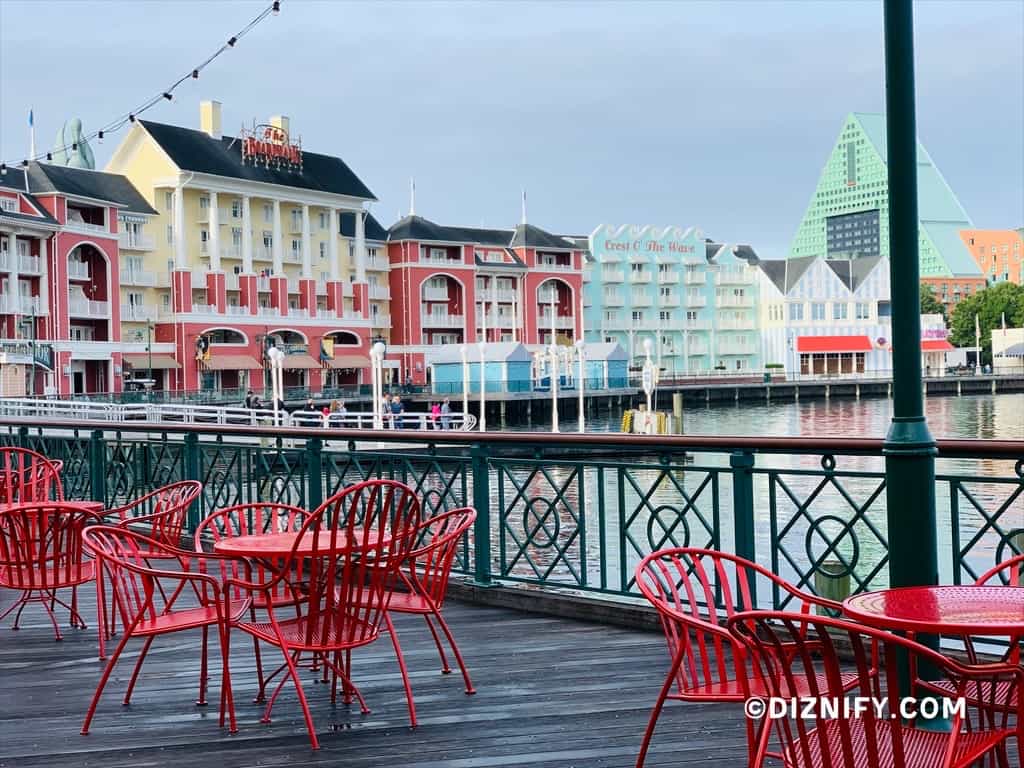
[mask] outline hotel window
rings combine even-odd
[[[660,287],[660,293],[661,297],[668,298],[672,298],[672,289],[669,287]]]
[[[837,302],[833,304],[833,320],[844,320],[848,319],[848,304],[844,302]]]
[[[327,242],[319,242],[319,253],[320,259],[326,259],[326,250]]]
[[[856,320],[867,320],[871,318],[870,308],[870,304],[866,303],[859,303],[856,304]]]
[[[291,221],[292,231],[302,231],[302,213],[300,209],[291,209]]]
[[[242,218],[242,201],[237,199],[232,201],[232,205],[231,212],[232,218],[237,219]]]
[[[173,209],[173,201],[174,199],[172,191],[165,191],[165,208],[169,211]]]
[[[686,311],[686,319],[688,323],[697,322],[697,311]]]
[[[293,260],[299,260],[301,256],[301,240],[292,239],[291,243],[291,247],[292,255]]]
[[[618,317],[618,311],[604,311],[604,317],[605,321],[617,321]]]
[[[167,229],[167,244],[173,244],[173,226],[168,224]]]
[[[803,321],[803,303],[791,303],[789,307],[789,319],[792,321]]]
[[[319,227],[321,231],[327,229],[327,214],[324,212],[319,212]]]
[[[236,248],[240,248],[242,241],[242,229],[235,227],[232,230],[232,245]]]
[[[671,313],[667,311],[660,311],[659,314],[659,320],[664,322],[671,321]]]
[[[265,223],[271,223],[273,219],[273,208],[272,204],[263,204],[263,219]]]
[[[641,273],[644,269],[645,265],[641,263],[632,263],[631,266],[631,271],[634,273]]]
[[[1007,254],[1009,249],[1007,244],[1003,244],[1001,248],[1001,251],[1003,254]]]
[[[811,304],[811,319],[817,321],[825,320],[825,304],[816,302]]]
[[[639,311],[632,311],[632,320],[635,322],[643,322],[643,312]]]
[[[201,196],[199,199],[199,208],[202,212],[209,209],[210,200],[209,197],[205,196]]]
[[[376,258],[377,254],[377,248],[367,248],[366,253],[368,258],[372,259]]]
[[[263,241],[263,246],[266,251],[271,252],[273,248],[273,233],[270,231],[263,231],[262,235]]]

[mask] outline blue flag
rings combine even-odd
[[[28,125],[33,127],[34,123],[33,112],[30,108],[30,110],[28,118]]]

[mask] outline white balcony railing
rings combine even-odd
[[[629,281],[633,283],[647,283],[651,282],[652,274],[649,270],[641,270],[639,271],[631,271],[629,277]]]
[[[424,300],[431,301],[449,301],[449,291],[448,287],[441,288],[426,286],[422,288]]]
[[[310,318],[311,316],[309,309],[297,308],[289,307],[287,311],[289,317],[304,319]]]
[[[709,352],[709,346],[705,344],[688,344],[686,350],[686,354],[690,356],[696,356],[707,355]]]
[[[220,246],[221,258],[232,259],[242,259],[242,249],[241,245],[229,244],[224,244]]]
[[[496,316],[493,310],[490,306],[487,315],[486,323],[489,328],[499,327],[500,328],[511,328],[514,324],[513,316],[509,313],[501,313]],[[481,312],[477,311],[476,316],[476,322],[479,327],[483,324],[483,317]]]
[[[717,283],[721,285],[732,284],[744,285],[753,283],[753,276],[752,272],[742,268],[723,268],[719,271]]]
[[[370,299],[379,300],[390,300],[390,292],[388,286],[379,286],[371,285],[368,290]]]
[[[686,320],[681,324],[680,329],[690,331],[705,331],[710,330],[711,326],[710,322],[706,320]]]
[[[120,285],[155,286],[157,277],[154,272],[130,269],[121,269],[120,274]]]
[[[74,221],[69,218],[63,228],[74,231],[92,234],[101,233],[106,234],[110,232],[106,224],[93,224],[80,221]]]
[[[623,306],[624,302],[624,297],[618,293],[611,294],[607,293],[603,297],[603,302],[605,306]]]
[[[603,282],[624,282],[625,276],[622,270],[604,268],[601,272],[601,278]]]
[[[548,272],[552,271],[559,272],[570,272],[575,270],[572,264],[563,264],[548,262],[541,262],[536,265],[537,271],[544,272]]]
[[[387,260],[379,257],[366,257],[366,270],[383,271],[388,271],[389,265]]]
[[[353,284],[349,282],[342,282],[342,293],[343,297],[353,298],[354,293],[353,288]]]
[[[283,263],[300,264],[302,260],[301,252],[289,249],[283,250],[282,259]]]
[[[755,323],[753,319],[720,319],[717,324],[717,328],[724,330],[753,330],[755,327]]]
[[[257,290],[259,291],[270,292],[270,276],[261,275],[257,277]]]
[[[152,305],[126,304],[121,304],[120,311],[120,319],[123,321],[146,321],[155,320],[157,315],[156,307]]]
[[[659,295],[659,305],[665,307],[676,307],[680,306],[680,297],[674,293],[670,295]]]
[[[388,328],[391,324],[391,316],[387,314],[378,314],[370,314],[371,326],[375,328]]]
[[[230,305],[231,304],[225,306],[225,314],[232,316],[247,316],[251,314],[249,307],[244,306]]]
[[[253,247],[253,261],[260,261],[269,262],[273,261],[273,249],[262,245]]]
[[[10,252],[7,250],[0,250],[0,271],[9,271],[11,262],[10,256]]]
[[[743,344],[727,341],[718,341],[717,346],[718,354],[723,355],[751,355],[756,354],[757,348],[751,344]]]
[[[288,293],[299,294],[299,278],[290,276],[286,278],[287,286]]]
[[[38,257],[25,254],[20,254],[18,260],[20,274],[40,274],[40,261]]]
[[[138,234],[128,231],[119,232],[119,247],[124,250],[145,251],[155,250],[155,241],[153,237],[142,234]]]
[[[643,307],[652,306],[653,300],[649,294],[643,293],[633,293],[631,296],[631,302],[632,306]]]
[[[575,328],[574,318],[570,315],[563,316],[561,315],[555,315],[554,320],[554,326],[557,328]],[[538,328],[542,330],[546,328],[551,328],[552,324],[552,316],[549,311],[548,313],[539,313],[537,321]]]
[[[70,260],[67,267],[68,273],[68,278],[72,280],[90,280],[90,266],[88,262],[83,262],[74,260]]]
[[[716,295],[716,305],[720,307],[753,307],[753,297],[745,295],[744,296],[726,295]]]
[[[88,317],[105,318],[110,316],[109,302],[90,300],[78,296],[71,296],[69,299],[69,314],[73,316],[82,317]]]
[[[464,315],[433,313],[425,313],[421,315],[421,323],[422,327],[441,328],[464,328]]]
[[[658,284],[678,284],[680,279],[678,272],[659,272],[658,277]]]
[[[703,307],[707,305],[707,297],[703,294],[697,294],[687,293],[685,302],[687,307]]]
[[[684,282],[689,285],[704,284],[706,283],[706,273],[704,270],[688,269],[684,271],[683,278]]]
[[[438,265],[457,266],[463,264],[463,260],[461,254],[455,258],[450,258],[446,256],[432,256],[428,254],[421,254],[419,259],[420,263],[424,263]]]

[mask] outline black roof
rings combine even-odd
[[[339,158],[303,150],[303,164],[301,172],[243,164],[241,157],[241,143],[237,138],[226,136],[216,139],[201,131],[146,121],[138,121],[180,169],[194,172],[374,200],[374,195],[346,164]]]
[[[150,215],[154,215],[158,212],[152,208],[127,178],[123,175],[73,167],[33,162],[28,170],[31,191],[38,194],[59,193],[114,203],[127,212]]]
[[[43,223],[51,225],[58,225],[57,221],[47,210],[38,199],[26,191],[26,172],[22,169],[8,168],[5,174],[0,175],[0,188],[16,191],[22,196],[38,211],[40,215],[35,216],[18,212],[9,212],[0,208],[0,218],[31,223]]]
[[[554,248],[568,250],[578,248],[575,244],[564,238],[550,233],[532,225],[520,225],[514,230],[445,226],[437,224],[420,216],[411,215],[402,218],[388,229],[388,239],[392,241],[408,240],[442,242],[465,243],[506,247],[515,247]]]
[[[819,257],[815,256],[806,256],[775,260],[759,260],[756,264],[784,295],[793,287],[806,271]]]
[[[500,262],[485,260],[476,255],[474,256],[476,265],[482,267],[499,267],[502,269],[510,268],[517,269],[525,269],[526,265],[511,248],[507,247],[503,249],[506,257],[506,261]]]
[[[364,225],[364,233],[365,239],[382,242],[387,240],[387,232],[371,214],[367,213]],[[355,238],[355,213],[350,212],[346,213],[341,213],[339,217],[339,229],[341,235],[350,238]]]

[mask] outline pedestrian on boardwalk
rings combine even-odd
[[[382,424],[383,428],[388,429],[393,428],[392,419],[392,399],[390,394],[385,394],[381,404],[382,414]]]
[[[441,429],[440,417],[441,419],[441,405],[437,402],[433,402],[430,409],[431,417],[431,427],[434,431]]]
[[[451,430],[451,410],[449,398],[445,398],[440,408],[441,424],[443,430]]]
[[[404,405],[402,402],[400,396],[396,395],[391,399],[391,411],[394,429],[403,429],[403,424]]]

